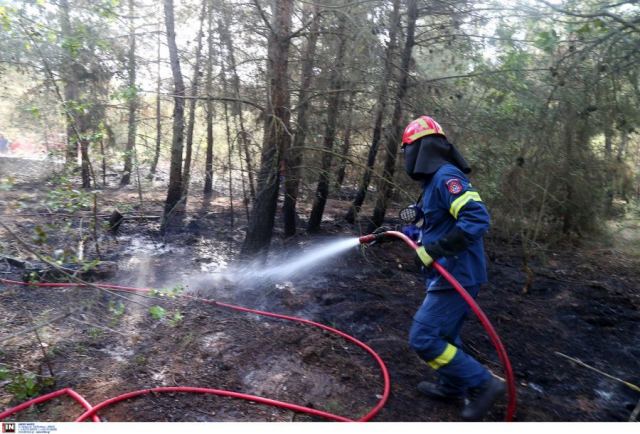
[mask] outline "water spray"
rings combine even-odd
[[[507,386],[508,401],[505,421],[512,421],[515,414],[516,406],[516,391],[513,370],[505,348],[500,339],[497,333],[486,315],[472,297],[452,275],[440,264],[435,260],[431,265],[460,295],[470,307],[478,318],[489,336],[497,352],[504,369]],[[363,236],[357,240],[362,244],[368,244],[379,241],[383,238],[396,238],[402,240],[414,251],[418,249],[418,245],[406,235],[398,231],[383,231],[385,232],[374,233]]]

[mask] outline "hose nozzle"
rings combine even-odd
[[[368,244],[373,242],[377,240],[378,236],[377,234],[370,234],[360,237],[359,240],[360,244]]]
[[[387,229],[379,228],[377,229],[373,233],[360,237],[359,240],[360,244],[370,244],[375,242],[379,240],[387,235]]]

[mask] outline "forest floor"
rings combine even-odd
[[[54,289],[0,285],[0,389],[0,410],[23,401],[19,394],[39,394],[70,386],[93,404],[128,391],[158,386],[193,386],[226,389],[297,403],[356,419],[374,407],[383,389],[379,369],[369,355],[336,336],[302,325],[259,317],[169,296],[126,295],[127,300],[93,289]],[[215,272],[230,266],[242,243],[245,222],[242,203],[236,200],[233,229],[228,199],[221,194],[205,200],[197,194],[189,200],[188,216],[181,227],[161,238],[157,227],[165,192],[161,185],[145,187],[142,209],[135,188],[110,187],[99,192],[98,219],[118,207],[128,217],[115,237],[99,229],[101,259],[115,265],[95,280],[117,284],[192,291],[209,298],[276,312],[297,315],[338,328],[367,343],[383,357],[393,381],[390,399],[375,421],[457,421],[460,407],[419,396],[415,384],[433,376],[408,346],[407,337],[412,317],[424,297],[423,283],[405,246],[392,242],[368,249],[364,255],[354,248],[338,258],[284,281],[235,285],[233,277]],[[640,399],[640,395],[622,384],[558,355],[565,354],[631,383],[640,385],[640,258],[628,252],[639,248],[631,223],[620,231],[624,236],[621,242],[608,247],[594,245],[560,249],[531,264],[536,276],[527,295],[521,292],[526,277],[519,266],[518,246],[494,236],[487,237],[490,281],[477,297],[507,348],[518,381],[518,421],[626,421]],[[0,186],[0,216],[17,234],[51,257],[83,250],[86,257],[93,257],[96,249],[91,239],[78,248],[79,234],[89,235],[93,213],[84,209],[54,211],[66,203],[77,204],[88,199],[81,193],[60,193],[47,180],[53,167],[38,162],[0,157],[0,176],[11,181]],[[120,403],[99,414],[107,421],[305,421],[314,418],[238,400],[206,395],[151,395]],[[321,235],[302,234],[284,243],[276,232],[272,252],[283,261],[297,258],[309,247],[329,240],[359,235],[357,227],[340,222],[348,201],[330,200]],[[501,367],[485,333],[476,319],[469,319],[462,333],[469,352],[501,376]],[[80,408],[64,397],[19,413],[14,420],[69,421],[80,414]],[[35,267],[42,264],[0,227],[1,254],[25,260]],[[0,260],[0,278],[21,279],[29,272],[6,260]],[[62,315],[71,308],[72,313],[33,332],[9,338],[12,334]],[[46,379],[52,370],[56,384],[41,381],[32,386],[20,372],[34,372]],[[498,421],[504,417],[504,401],[484,419]]]

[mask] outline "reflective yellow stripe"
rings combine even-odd
[[[423,128],[429,129],[429,126],[426,121],[422,118],[418,118],[417,121]]]
[[[450,208],[450,213],[456,220],[460,211],[469,201],[474,200],[472,201],[482,202],[482,200],[477,192],[473,191],[467,191],[459,197],[452,202]]]
[[[433,129],[428,129],[416,133],[410,136],[409,138],[411,141],[412,142],[417,139],[430,134],[434,134],[437,132]]]
[[[423,264],[427,266],[428,266],[433,262],[433,258],[427,253],[424,247],[425,246],[422,246],[415,250]]]
[[[441,354],[436,358],[432,360],[426,362],[430,367],[436,370],[450,363],[455,356],[457,351],[456,347],[448,343],[445,349],[442,354]]]

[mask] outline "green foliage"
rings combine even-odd
[[[31,283],[37,283],[41,281],[40,277],[37,272],[31,271],[33,272],[30,272],[25,276],[27,281]]]
[[[26,109],[28,113],[36,119],[39,119],[41,116],[41,111],[39,107],[35,106],[31,106]]]
[[[49,191],[46,198],[45,203],[52,211],[63,211],[72,213],[72,212],[91,209],[93,202],[93,198],[91,193],[83,190],[79,190],[74,188],[70,180],[66,177],[62,177],[57,184],[57,186]]]
[[[170,326],[175,327],[180,324],[184,317],[181,312],[177,311],[172,315],[172,316],[169,321]]]
[[[116,318],[119,318],[123,316],[125,312],[125,307],[124,303],[120,302],[120,301],[116,303],[114,301],[110,300],[108,304],[108,309],[111,314]]]
[[[0,178],[0,191],[7,191],[11,190],[11,189],[15,183],[15,178],[8,176],[9,177],[4,177]]]
[[[72,36],[65,38],[62,42],[62,48],[66,50],[72,59],[75,60],[78,58],[79,52],[82,47],[82,42],[79,38]]]
[[[86,115],[96,108],[96,103],[91,101],[77,99],[79,100],[69,100],[64,102],[64,107],[68,114],[75,118],[81,115]],[[83,136],[80,138],[84,138],[88,140],[90,136],[87,137]],[[78,140],[77,136],[75,140]]]
[[[5,31],[9,31],[11,27],[11,22],[10,13],[12,9],[5,6],[0,5],[0,23]]]
[[[81,268],[82,272],[87,272],[92,270],[96,268],[101,262],[98,258],[93,260],[89,261],[83,263]]]
[[[50,377],[38,378],[35,374],[29,373],[20,373],[12,375],[9,371],[5,370],[4,375],[5,379],[10,377],[10,383],[5,386],[5,390],[13,395],[15,399],[21,401],[39,395],[43,388],[51,386],[55,383],[55,379]]]
[[[34,227],[34,234],[33,238],[32,238],[34,242],[40,245],[45,244],[48,238],[46,231],[39,225],[38,225]]]
[[[89,337],[94,340],[96,340],[100,339],[103,335],[103,331],[99,328],[97,328],[93,327],[88,330]]]
[[[111,20],[115,19],[118,15],[117,13],[117,9],[121,4],[121,0],[101,0],[95,4],[99,15],[104,18]]]
[[[135,209],[135,208],[132,204],[121,202],[116,202],[115,207],[120,213],[125,214],[132,213]]]
[[[139,88],[136,86],[128,86],[122,88],[118,91],[113,93],[111,96],[111,100],[120,100],[129,101],[138,98]]]
[[[548,53],[552,53],[558,42],[558,35],[554,29],[551,29],[547,31],[541,31],[536,35],[535,46],[540,49]]]
[[[163,307],[155,305],[149,308],[149,313],[153,319],[158,320],[159,320],[163,319],[166,315],[166,311]]]
[[[172,298],[176,298],[183,293],[185,289],[183,285],[176,285],[176,286],[169,288],[157,290],[158,289],[151,289],[150,293],[152,296]]]

